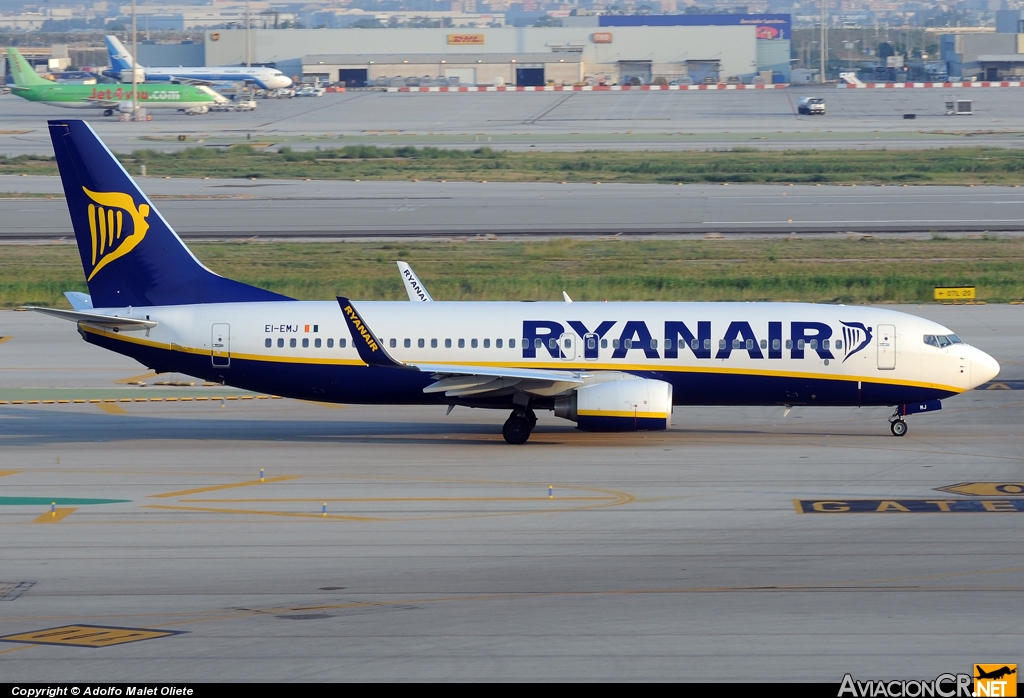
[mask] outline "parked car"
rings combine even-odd
[[[233,111],[254,111],[257,107],[257,103],[251,98],[235,99],[231,104],[231,106]]]
[[[673,85],[686,86],[694,84],[694,80],[688,75],[683,75],[673,80],[668,84]]]

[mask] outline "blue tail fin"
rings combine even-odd
[[[111,64],[111,70],[118,72],[126,71],[130,72],[132,69],[133,58],[117,38],[108,34],[105,39]]]
[[[50,120],[49,129],[93,305],[97,308],[114,307],[292,300],[287,297],[222,277],[209,270],[197,260],[87,123],[80,120]]]

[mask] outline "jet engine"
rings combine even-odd
[[[596,383],[578,388],[570,395],[556,400],[554,412],[556,416],[576,422],[579,429],[586,431],[626,431],[667,430],[671,424],[672,402],[672,385],[663,381],[630,377],[619,380]]]

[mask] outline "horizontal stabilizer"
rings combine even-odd
[[[23,310],[29,310],[66,320],[79,323],[84,323],[96,327],[121,331],[142,331],[155,327],[158,323],[154,321],[112,316],[95,313],[29,306],[23,306]]]
[[[87,294],[79,292],[70,292],[64,292],[65,296],[75,311],[88,311],[94,308],[91,297]]]

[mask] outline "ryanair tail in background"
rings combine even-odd
[[[51,137],[92,301],[94,308],[291,300],[287,297],[219,276],[202,265],[193,255],[87,123],[80,120],[48,121]]]

